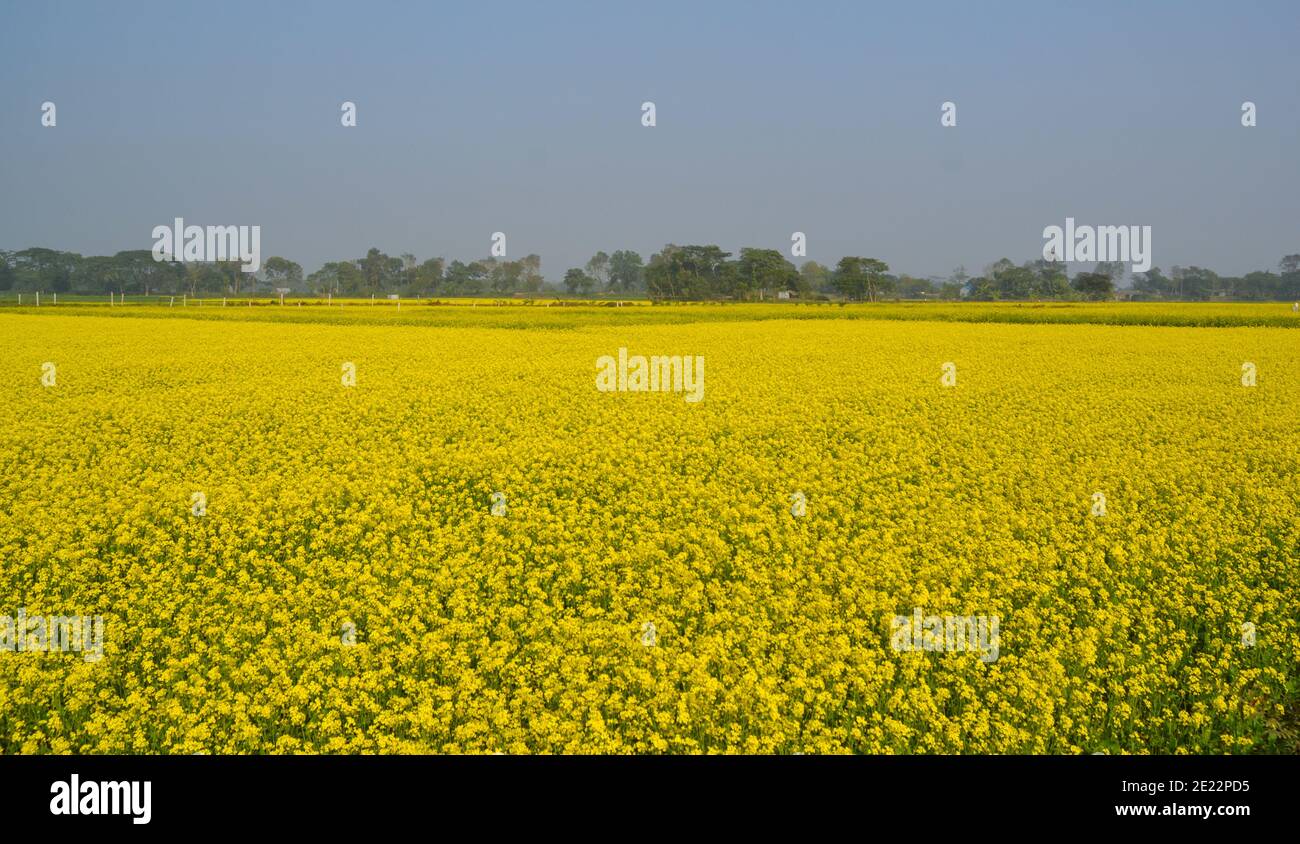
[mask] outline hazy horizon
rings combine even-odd
[[[1300,134],[1296,8],[1286,3],[1257,3],[1251,16],[1198,3],[1045,8],[1021,2],[981,8],[947,3],[870,9],[849,5],[661,4],[643,9],[581,4],[436,9],[398,3],[354,11],[335,4],[194,6],[5,3],[0,44],[0,191],[0,247],[45,246],[89,255],[152,247],[151,229],[178,216],[198,225],[260,225],[263,256],[282,255],[312,271],[325,262],[362,257],[368,248],[469,261],[488,256],[492,232],[507,233],[509,259],[537,252],[549,281],[602,250],[632,249],[647,257],[668,242],[789,249],[793,231],[807,234],[807,258],[831,266],[845,254],[883,258],[895,272],[944,277],[960,264],[973,274],[1003,256],[1019,262],[1040,256],[1043,228],[1073,217],[1082,225],[1151,225],[1155,266],[1200,265],[1230,276],[1275,268],[1282,255],[1300,251],[1300,170],[1293,159]],[[357,104],[357,127],[340,126],[342,102]],[[1241,102],[1256,103],[1258,126],[1241,126]],[[940,105],[955,102],[957,126],[940,126]],[[655,102],[657,126],[641,126],[641,102]],[[57,127],[40,125],[45,100],[57,106]]]

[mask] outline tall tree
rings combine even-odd
[[[489,275],[489,269],[486,263],[482,261],[475,261],[468,264],[456,260],[449,265],[445,277],[444,285],[450,295],[474,296],[482,293]]]
[[[1096,272],[1079,273],[1073,281],[1074,288],[1089,299],[1098,300],[1108,299],[1112,297],[1114,292],[1114,283],[1110,276],[1104,273]]]
[[[647,291],[653,296],[669,298],[707,298],[720,295],[729,276],[729,271],[725,266],[730,253],[724,252],[717,245],[695,245],[679,246],[668,243],[661,252],[653,256],[646,270]]]
[[[617,250],[610,256],[609,265],[609,282],[612,289],[624,292],[628,292],[641,289],[643,281],[644,267],[641,256],[636,252],[628,250]]]
[[[1067,296],[1071,289],[1065,263],[1040,259],[1025,263],[1025,267],[1034,275],[1031,282],[1031,298],[1062,298]]]
[[[303,281],[303,273],[301,265],[297,263],[279,256],[272,256],[265,261],[262,268],[261,274],[268,287],[272,289],[281,288],[298,289]]]
[[[596,279],[579,268],[572,268],[566,271],[563,281],[564,286],[570,294],[581,295],[589,295],[596,285]]]
[[[934,284],[928,279],[919,278],[904,274],[898,278],[897,291],[900,297],[908,299],[922,299],[932,296],[936,291]]]
[[[14,287],[21,290],[64,292],[71,288],[72,279],[82,258],[79,254],[38,247],[12,252],[8,261],[12,268],[14,279]]]
[[[444,258],[429,258],[418,266],[416,270],[416,289],[412,294],[425,293],[432,294],[438,291],[442,284],[445,265]]]
[[[877,259],[853,256],[844,256],[838,263],[832,279],[835,287],[840,293],[852,299],[866,298],[873,303],[878,296],[890,289],[890,280],[887,274],[889,269],[886,263]]]
[[[1171,274],[1177,289],[1177,296],[1182,299],[1199,300],[1206,300],[1215,295],[1220,289],[1220,279],[1217,273],[1210,270],[1198,267],[1184,267],[1176,266],[1171,269]]]
[[[1176,286],[1174,280],[1167,277],[1158,266],[1152,266],[1148,271],[1133,274],[1133,290],[1153,296],[1167,296],[1173,294]]]
[[[608,285],[610,264],[610,256],[603,251],[598,251],[585,265],[586,272],[594,281],[598,288],[603,289]]]
[[[1093,271],[1099,273],[1106,275],[1111,279],[1115,287],[1119,286],[1127,274],[1127,270],[1123,262],[1117,261],[1112,261],[1108,262],[1102,261],[1097,263]]]
[[[9,261],[11,252],[0,250],[0,290],[11,290],[14,284],[15,276],[13,269],[10,265]]]
[[[523,267],[522,288],[525,292],[535,293],[541,291],[544,283],[544,279],[541,273],[541,257],[536,254],[525,255],[521,262]]]
[[[734,294],[742,297],[750,295],[755,291],[770,291],[786,290],[796,287],[799,276],[798,270],[783,255],[779,250],[751,248],[741,248],[734,276],[735,284]]]
[[[497,261],[491,268],[489,285],[493,292],[504,294],[520,289],[524,273],[524,266],[522,261]]]
[[[320,269],[308,276],[307,282],[317,292],[335,295],[356,295],[360,293],[365,283],[364,276],[354,261],[327,262]]]
[[[830,289],[831,271],[825,266],[814,260],[807,260],[800,266],[798,288],[801,294],[812,292],[824,292]]]
[[[364,258],[357,262],[364,278],[365,292],[372,294],[381,294],[396,288],[404,266],[402,258],[391,257],[376,248],[372,247]]]

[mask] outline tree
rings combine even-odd
[[[1179,298],[1197,300],[1209,299],[1220,287],[1220,280],[1218,275],[1210,270],[1193,266],[1185,268],[1176,266],[1170,271],[1176,287]]]
[[[977,301],[990,301],[998,298],[999,292],[995,281],[985,275],[971,278],[965,283],[969,299]]]
[[[470,279],[470,273],[468,265],[458,260],[454,260],[447,266],[444,278],[444,288],[447,293],[453,295],[461,293]]]
[[[15,279],[15,273],[9,263],[10,252],[0,251],[0,290],[9,290],[13,288]]]
[[[1175,287],[1175,282],[1163,274],[1159,266],[1152,266],[1148,271],[1133,274],[1133,289],[1138,292],[1161,297],[1173,294]]]
[[[865,296],[868,300],[874,302],[877,296],[892,288],[891,281],[887,275],[889,268],[886,263],[877,259],[851,256],[844,256],[838,263],[832,279],[835,289],[851,299],[860,299]]]
[[[599,250],[585,265],[586,272],[594,281],[598,288],[604,288],[609,282],[610,256]]]
[[[110,283],[120,291],[145,293],[167,291],[174,292],[181,288],[186,278],[185,264],[178,262],[154,260],[151,250],[130,250],[116,253],[110,260]],[[236,258],[235,267],[239,266]]]
[[[729,291],[736,295],[746,297],[754,292],[786,290],[796,287],[799,276],[798,271],[792,263],[785,259],[780,251],[772,249],[742,248]]]
[[[647,291],[652,297],[674,297],[677,293],[674,275],[673,254],[679,247],[668,243],[660,252],[652,254],[644,272]]]
[[[1119,261],[1103,262],[1097,263],[1093,271],[1097,273],[1107,275],[1117,288],[1127,273],[1124,263]]]
[[[930,280],[914,277],[905,274],[899,277],[897,284],[897,293],[901,298],[912,299],[919,299],[931,296],[937,291]]]
[[[489,268],[483,261],[476,261],[466,264],[457,260],[452,262],[448,268],[445,276],[444,285],[450,295],[477,295],[482,292],[489,275]]]
[[[530,254],[521,259],[523,269],[522,288],[525,292],[534,293],[541,291],[544,284],[544,278],[541,272],[541,259],[539,255]]]
[[[585,295],[591,293],[596,284],[596,279],[589,275],[579,268],[571,268],[565,272],[563,283],[570,294]]]
[[[228,279],[227,288],[231,290],[234,295],[239,295],[241,290],[244,277],[244,272],[238,259],[231,261],[223,261],[213,262],[213,266]]]
[[[411,291],[412,295],[417,295],[422,292],[432,294],[436,292],[442,284],[445,265],[444,259],[439,257],[427,259],[416,268],[415,275],[415,290]]]
[[[801,294],[812,292],[825,292],[830,289],[831,275],[829,268],[813,260],[808,260],[803,263],[799,269],[799,277],[798,288]]]
[[[998,299],[1017,300],[1022,300],[1031,298],[1037,290],[1037,275],[1027,267],[1016,267],[1006,260],[1005,265],[1000,261],[998,270],[990,275],[998,293]]]
[[[329,293],[333,295],[354,295],[360,293],[364,283],[364,277],[355,262],[349,261],[327,262],[318,270],[310,275],[307,280],[312,289],[321,293]]]
[[[541,258],[534,253],[514,261],[494,257],[469,263],[432,258],[421,263],[412,252],[392,257],[373,247],[359,260],[327,262],[304,280],[302,265],[281,256],[268,257],[253,280],[260,288],[285,287],[347,296],[379,293],[471,295],[568,290],[576,296],[603,290],[626,292],[645,290],[653,297],[699,299],[729,296],[744,299],[767,291],[796,290],[801,294],[834,289],[849,298],[875,301],[891,293],[908,298],[939,296],[945,299],[1008,300],[1113,297],[1129,266],[1121,262],[1100,262],[1071,282],[1064,263],[1037,258],[1018,266],[1004,257],[973,279],[959,266],[947,280],[890,274],[888,265],[877,259],[846,255],[832,270],[810,259],[797,269],[779,250],[743,247],[734,261],[718,245],[666,245],[646,262],[633,250],[599,251],[581,267],[566,272],[563,283],[546,283],[541,273]],[[111,256],[88,256],[36,246],[16,252],[0,251],[0,290],[152,293],[218,291],[239,292],[249,282],[237,259],[214,262],[155,261],[151,250],[127,250]],[[1132,274],[1132,293],[1150,298],[1272,300],[1300,298],[1300,252],[1282,257],[1277,272],[1255,271],[1239,276],[1221,276],[1208,268],[1174,266],[1168,276],[1158,267]]]
[[[1068,298],[1072,288],[1066,272],[1062,271],[1058,273],[1043,276],[1038,283],[1041,298],[1059,299]]]
[[[1102,300],[1112,298],[1114,291],[1114,283],[1110,276],[1103,273],[1090,272],[1077,274],[1073,282],[1074,288],[1088,298],[1095,300]]]
[[[1254,271],[1248,274],[1235,285],[1237,291],[1236,296],[1262,300],[1282,298],[1284,294],[1282,282],[1282,277],[1271,272]]]
[[[303,281],[302,265],[279,256],[272,256],[265,261],[262,270],[262,276],[268,287],[273,289],[280,288],[298,289]]]
[[[522,261],[497,261],[491,266],[489,285],[493,292],[503,294],[512,292],[520,287],[524,273],[524,266]]]
[[[13,273],[13,286],[19,290],[64,292],[71,289],[71,281],[82,259],[80,254],[37,247],[11,253],[8,261]]]
[[[971,288],[972,295],[979,299],[1030,300],[1060,298],[1067,296],[1071,288],[1062,264],[1042,258],[1017,266],[1004,257],[985,269],[978,294]]]
[[[960,299],[965,288],[965,283],[959,284],[950,280],[942,283],[939,288],[939,297],[946,300],[956,300]]]
[[[373,294],[380,294],[396,288],[403,269],[403,259],[391,257],[373,247],[368,250],[366,257],[357,262],[364,278],[364,291]]]
[[[417,256],[408,252],[400,254],[401,268],[398,289],[399,294],[406,296],[418,295],[419,286],[418,281],[419,262]]]
[[[191,262],[184,265],[185,274],[182,282],[192,295],[197,295],[199,291],[221,292],[227,289],[230,280],[228,273],[224,272],[219,264],[202,262]]]
[[[1283,298],[1300,298],[1300,254],[1285,256],[1279,264],[1280,276],[1278,284],[1278,295]]]
[[[626,292],[637,290],[641,288],[643,282],[644,268],[641,256],[635,252],[627,250],[617,250],[609,257],[608,278],[611,289]]]
[[[996,278],[998,274],[1014,268],[1015,264],[1009,258],[1003,257],[984,269],[983,275],[988,278]]]
[[[679,246],[669,243],[660,252],[653,255],[645,272],[647,290],[651,296],[667,298],[710,298],[720,294],[726,281],[733,280],[725,266],[730,253],[723,252],[717,245],[697,245]]]

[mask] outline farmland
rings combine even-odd
[[[103,616],[103,654],[0,651],[0,752],[111,753],[427,752],[1190,753],[1295,752],[1300,713],[1300,321],[1287,304],[1174,304],[576,305],[458,303],[179,304],[0,308],[0,616]],[[701,402],[668,392],[598,391],[596,360],[620,351],[701,357],[708,364]],[[890,619],[914,614],[999,619],[997,659],[969,651],[896,649]]]

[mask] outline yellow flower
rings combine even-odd
[[[399,315],[366,306],[283,316],[191,308],[182,320],[145,308],[0,315],[0,557],[0,595],[23,597],[1,615],[103,617],[103,654],[0,650],[0,752],[47,753],[1007,753],[1197,753],[1294,751],[1274,726],[1296,711],[1300,577],[1300,478],[1292,445],[1300,422],[1300,338],[1265,306],[932,305],[833,308],[742,305],[649,308],[404,307]],[[594,361],[625,347],[635,354],[700,355],[708,364],[705,397],[596,391]],[[1092,321],[1231,322],[1235,327],[1063,324]],[[59,386],[45,389],[34,372],[56,358]],[[1257,387],[1238,383],[1241,360],[1257,364]],[[917,617],[937,620],[937,632],[909,635]],[[341,362],[355,363],[357,386],[340,385]],[[941,386],[942,363],[956,364],[956,387]],[[1030,318],[1047,324],[950,321]]]

